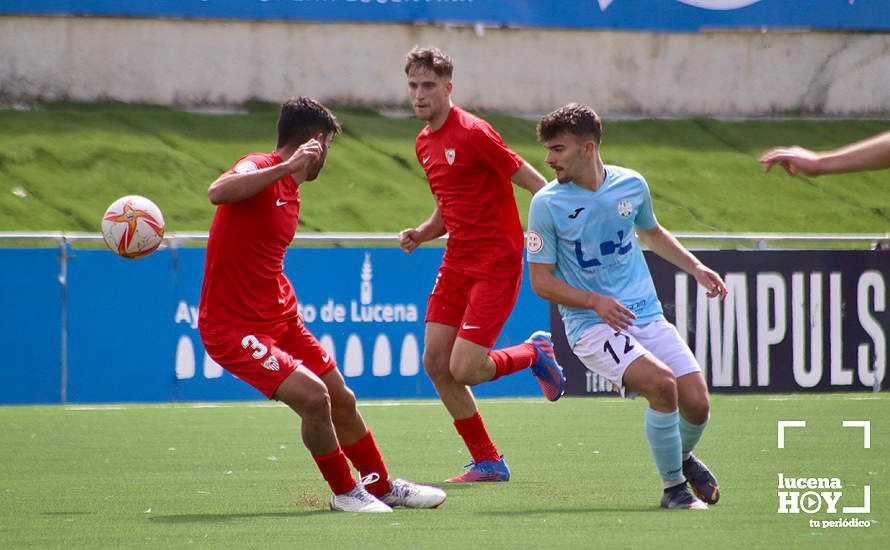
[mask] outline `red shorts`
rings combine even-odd
[[[438,273],[436,283],[428,301],[425,321],[439,323],[459,328],[457,336],[485,347],[492,347],[497,339],[517,300],[521,284],[521,275],[504,279],[474,277],[442,265]]]
[[[336,367],[335,362],[299,319],[267,328],[259,329],[224,327],[200,328],[201,338],[206,351],[211,358],[232,374],[250,384],[271,399],[282,382],[301,365],[320,377]]]

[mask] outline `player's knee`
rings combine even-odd
[[[657,409],[662,409],[675,410],[677,407],[677,385],[676,380],[671,372],[663,372],[663,369],[659,369],[656,375],[650,379],[646,395],[653,407]]]
[[[424,369],[428,376],[434,381],[444,376],[449,376],[449,372],[448,357],[429,351],[425,351],[423,355],[423,363]]]
[[[342,416],[353,415],[356,409],[357,403],[355,395],[353,391],[347,387],[344,387],[335,394],[331,396],[331,406],[332,416],[336,418]]]
[[[663,399],[672,401],[673,403],[677,403],[677,387],[676,380],[672,374],[667,374],[660,376],[656,383],[655,388],[656,393]]]
[[[458,383],[465,385],[473,385],[478,383],[477,376],[478,378],[477,368],[464,362],[456,362],[451,364],[449,369],[452,377]]]
[[[710,409],[709,397],[706,394],[701,396],[696,396],[691,399],[686,399],[682,405],[684,418],[691,423],[696,424],[701,424],[708,420]]]
[[[331,418],[331,399],[329,394],[326,389],[322,386],[320,390],[301,399],[298,412],[304,420],[326,420]]]

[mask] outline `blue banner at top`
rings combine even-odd
[[[569,0],[553,1],[531,0],[136,0],[124,2],[117,0],[3,0],[0,4],[0,14],[117,16],[204,19],[283,20],[329,22],[416,23],[446,23],[533,27],[664,31],[696,31],[712,29],[803,29],[840,30],[890,30],[890,2],[886,0]]]

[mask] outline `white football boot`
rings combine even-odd
[[[444,502],[446,498],[446,494],[441,488],[425,485],[416,484],[402,479],[395,479],[391,481],[390,491],[382,497],[383,501],[391,506],[400,506],[410,508],[436,508]]]
[[[392,512],[391,507],[377,498],[366,490],[362,482],[358,482],[352,490],[347,493],[338,495],[333,495],[330,502],[330,506],[331,510],[337,511],[371,513],[383,513]],[[373,483],[376,479],[368,482]],[[375,476],[378,474],[371,474]]]

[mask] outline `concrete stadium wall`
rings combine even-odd
[[[668,33],[485,28],[388,24],[317,24],[286,22],[214,21],[82,17],[0,17],[0,100],[12,101],[32,99],[111,100],[182,105],[238,104],[251,98],[276,102],[291,95],[309,95],[327,101],[386,106],[406,106],[403,72],[403,55],[414,45],[438,45],[456,58],[454,101],[465,106],[532,114],[542,113],[570,101],[588,102],[604,115],[707,116],[753,116],[797,112],[840,116],[890,114],[887,77],[890,73],[890,33],[736,32]]]

